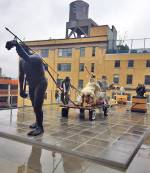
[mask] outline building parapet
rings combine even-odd
[[[111,49],[107,48],[107,52],[105,53],[110,54],[115,54],[128,53],[128,54],[132,53],[134,54],[139,53],[143,54],[144,53],[150,53],[150,38],[143,38],[141,39],[135,39],[119,40],[110,40],[108,41],[108,45],[113,45],[110,47],[116,47],[115,49]]]

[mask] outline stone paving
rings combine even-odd
[[[110,108],[109,112],[109,116],[106,120],[102,116],[100,112],[95,121],[92,122],[88,121],[88,116],[86,116],[86,119],[81,121],[78,117],[79,113],[75,110],[70,110],[68,119],[61,117],[61,112],[59,107],[54,105],[55,106],[44,106],[44,123],[45,131],[44,135],[36,137],[27,137],[26,133],[29,131],[29,126],[34,120],[34,114],[32,108],[27,108],[15,110],[6,110],[0,111],[0,136],[29,144],[34,144],[39,146],[50,150],[53,149],[57,151],[74,154],[75,155],[94,160],[117,167],[123,168],[127,168],[132,158],[141,145],[143,141],[145,136],[148,134],[150,126],[150,119],[149,112],[146,114],[131,113],[128,106],[117,106]]]
[[[0,169],[2,173],[123,173],[122,171],[110,168],[90,161],[85,159],[80,158],[75,156],[57,152],[57,153],[33,146],[6,139],[0,138]]]

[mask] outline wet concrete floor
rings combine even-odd
[[[118,170],[117,170],[103,166],[100,165],[96,163],[88,161],[84,159],[63,153],[57,153],[50,151],[45,150],[37,147],[24,144],[9,140],[1,138],[0,139],[0,172],[5,173],[93,173],[101,173],[99,172],[106,173],[122,173]]]
[[[63,155],[67,155],[69,161],[66,165],[71,164],[71,158],[73,157],[77,158],[77,162],[81,162],[79,157],[75,157],[74,155],[83,156],[81,157],[85,158],[102,161],[100,163],[104,161],[109,165],[105,166],[101,166],[100,164],[93,163],[95,168],[94,172],[99,171],[98,167],[105,168],[109,173],[108,169],[117,173],[118,170],[107,167],[111,165],[118,167],[126,167],[134,152],[143,142],[147,145],[146,148],[150,143],[150,139],[149,135],[144,141],[144,136],[148,134],[149,129],[150,125],[150,119],[149,112],[146,114],[131,113],[127,106],[117,106],[110,109],[108,118],[104,119],[102,115],[98,115],[96,121],[90,122],[88,120],[88,115],[84,121],[79,120],[78,113],[77,111],[71,110],[68,119],[62,118],[60,110],[58,106],[44,106],[44,120],[45,134],[42,136],[34,138],[28,138],[25,134],[29,131],[28,127],[30,123],[34,121],[34,116],[32,108],[28,108],[16,110],[13,110],[12,113],[8,110],[0,111],[0,136],[35,145],[39,144],[39,146],[49,149],[55,149],[58,151],[62,151]],[[8,154],[12,152],[11,159],[15,159],[15,155],[13,158],[14,149],[13,151],[10,146]],[[133,171],[137,170],[134,168],[130,168],[135,164],[131,164],[127,170]],[[24,144],[17,143],[17,145],[23,145],[32,148],[31,150],[38,147],[29,146]],[[150,149],[141,148],[141,150],[147,153]],[[91,162],[84,159],[80,159],[87,163]],[[69,153],[74,156],[65,154],[63,153]],[[39,149],[44,151],[51,152],[43,149]],[[41,168],[38,167],[39,173]],[[25,166],[26,171],[27,172],[27,166]],[[3,143],[7,143],[7,147],[8,141]],[[134,163],[134,159],[132,162]]]

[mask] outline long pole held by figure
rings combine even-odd
[[[89,75],[91,75],[91,74],[88,69],[86,65],[85,68]]]
[[[9,29],[6,27],[5,28],[6,30],[13,35],[15,39],[18,39],[21,43],[29,48],[29,51],[30,49],[33,53],[37,53],[27,45],[16,35]],[[54,72],[58,75],[59,75],[52,67],[45,62],[46,61],[42,59],[43,63],[46,65]]]
[[[29,51],[30,49],[33,53],[37,53],[27,45],[16,35],[10,30],[6,27],[5,28],[6,30],[13,35],[15,39],[17,39],[24,45],[29,48]],[[58,73],[51,67],[42,59],[43,64],[47,66],[54,72],[57,74],[57,78],[58,77]],[[57,81],[55,80],[53,76],[48,69],[46,69],[48,73],[56,85],[57,87]],[[69,97],[69,100],[72,104],[77,105],[72,101]],[[63,90],[59,87],[58,87],[61,92]],[[26,87],[26,86],[27,85],[23,86]]]

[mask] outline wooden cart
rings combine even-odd
[[[101,105],[89,106],[83,106],[77,105],[70,104],[66,105],[60,105],[61,108],[62,106],[62,112],[61,110],[62,117],[68,117],[69,111],[70,108],[74,109],[78,109],[80,110],[80,114],[79,115],[80,119],[84,119],[85,117],[85,111],[89,111],[89,120],[91,121],[95,120],[96,116],[96,109],[103,109],[104,115],[104,117],[108,116],[107,111],[108,105],[100,104]]]

